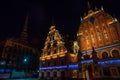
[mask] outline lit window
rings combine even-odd
[[[104,31],[103,30],[105,38],[109,38],[108,37],[106,30],[105,28]]]
[[[103,22],[102,26],[106,25],[104,24]]]
[[[93,34],[91,35],[92,41],[93,42],[94,42],[94,38]]]
[[[98,28],[98,26],[95,27]]]
[[[97,33],[98,39],[99,40],[101,40],[100,34],[99,30]]]
[[[90,30],[93,30],[91,27]]]

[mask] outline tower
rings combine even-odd
[[[27,44],[28,42],[27,41],[28,35],[27,31],[28,27],[28,22],[29,18],[30,17],[26,16],[25,24],[24,25],[22,33],[21,31],[20,40],[21,42]]]
[[[39,51],[36,49],[30,46],[30,45],[27,41],[28,34],[27,33],[28,15],[26,18],[26,19],[24,27],[20,37],[16,38],[11,38],[7,39],[0,43],[0,47],[1,57],[0,55],[2,63],[5,62],[4,65],[6,67],[4,67],[0,65],[0,72],[2,68],[4,70],[3,72],[7,71],[8,68],[10,72],[11,70],[12,72],[12,69],[20,71],[34,71],[38,69],[39,59]]]

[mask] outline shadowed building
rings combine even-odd
[[[14,70],[12,69],[22,71],[22,70],[27,71],[34,71],[38,69],[39,59],[39,54],[38,50],[34,48],[29,44],[27,40],[28,38],[27,28],[28,20],[28,15],[26,18],[25,24],[23,28],[23,30],[21,34],[20,38],[10,38],[5,40],[0,43],[0,55],[1,59],[0,57],[1,63],[5,62],[3,63],[5,64],[1,64],[1,69],[7,69]]]

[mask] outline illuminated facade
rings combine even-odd
[[[89,10],[87,15],[84,16],[84,18],[81,18],[81,22],[77,35],[77,40],[79,44],[80,48],[81,55],[81,64],[89,63],[94,64],[94,60],[96,60],[96,62],[93,69],[91,68],[92,71],[95,71],[93,75],[93,76],[98,78],[99,77],[104,77],[102,78],[109,77],[116,77],[116,78],[120,76],[120,66],[119,62],[120,56],[120,25],[116,18],[113,17],[104,11],[102,7],[101,10],[96,9],[93,11],[94,10]],[[96,53],[96,57],[95,58],[93,53]],[[85,73],[88,74],[89,72]],[[98,66],[95,66],[96,65]]]
[[[45,41],[44,48],[42,49],[42,53],[40,59],[40,69],[39,67],[40,73],[40,77],[43,78],[49,78],[47,79],[56,78],[64,78],[68,76],[66,75],[67,69],[67,49],[65,48],[63,40],[61,36],[58,31],[59,30],[56,30],[54,25],[53,24],[50,28],[50,30]]]
[[[39,54],[38,50],[34,48],[31,46],[30,45],[27,41],[28,34],[27,33],[27,28],[28,18],[27,16],[23,30],[21,34],[20,38],[12,38],[6,39],[6,40],[1,42],[0,45],[0,62],[1,60],[0,65],[0,70],[7,69],[10,71],[12,70],[16,70],[23,71],[21,70],[28,71],[33,71],[38,69],[39,59]],[[3,63],[4,61],[4,65]]]
[[[78,57],[78,50],[79,46],[75,43],[74,48],[74,52],[72,53],[68,53],[66,47],[63,45],[65,44],[61,36],[58,31],[59,30],[56,30],[54,25],[53,24],[50,28],[50,30],[45,41],[44,48],[42,49],[42,53],[40,59],[40,69],[39,67],[40,73],[40,78],[49,79],[54,79],[67,80],[69,78],[77,78],[78,76],[78,63],[77,65]]]

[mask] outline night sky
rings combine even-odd
[[[119,21],[120,19],[120,1],[118,0],[42,0],[44,1],[40,0],[36,1],[36,0],[31,1],[23,0],[4,0],[4,2],[0,2],[0,41],[7,39],[5,38],[15,37],[19,37],[23,28],[26,16],[29,15],[29,22],[28,27],[29,41],[32,43],[34,43],[34,46],[39,48],[39,49],[43,48],[43,45],[47,36],[50,26],[52,22],[52,18],[54,18],[54,22],[56,26],[56,30],[57,28],[62,36],[67,35],[69,35],[73,40],[75,37],[80,24],[80,17],[84,15],[84,12],[87,12],[87,1],[89,1],[91,5],[92,8],[94,9],[95,6],[99,8],[103,5],[105,11],[113,16],[115,16]]]

